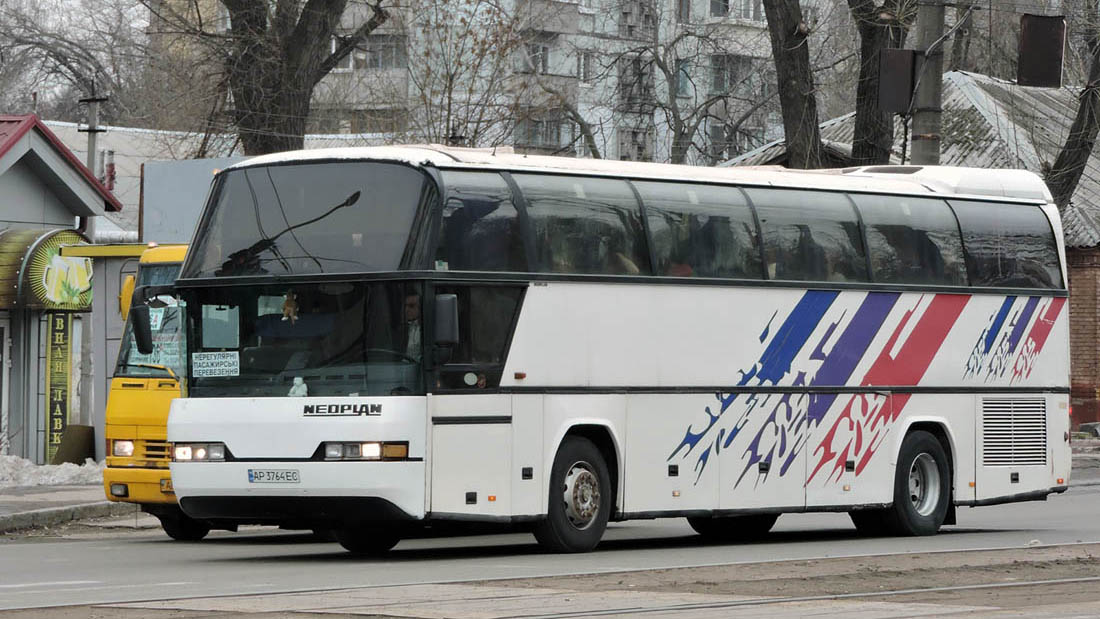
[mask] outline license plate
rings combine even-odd
[[[171,479],[160,479],[160,486],[161,492],[166,493],[174,493],[174,491]]]
[[[300,483],[299,470],[279,470],[257,469],[248,469],[248,473],[249,483]]]

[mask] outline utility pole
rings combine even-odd
[[[945,9],[944,0],[920,0],[917,17],[918,35],[916,44],[921,60],[914,96],[913,108],[912,163],[920,165],[938,165],[940,161],[942,98],[943,49],[942,42],[945,25]]]
[[[95,342],[92,314],[81,319],[81,339],[79,397],[79,423],[94,425],[96,417],[94,352]],[[79,130],[88,133],[88,146],[86,164],[93,176],[96,174],[97,134],[106,130],[100,128],[98,120],[99,104],[108,98],[96,95],[93,87],[92,96],[79,100],[88,105],[88,128]],[[95,216],[88,216],[84,233],[93,243],[95,235]]]

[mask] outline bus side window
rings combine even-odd
[[[1063,286],[1057,251],[1051,226],[1044,213],[1036,205],[950,200],[950,204],[958,218],[972,286],[992,287],[1058,288]]]
[[[650,273],[644,232],[638,201],[625,181],[599,178],[514,174],[513,178],[519,186],[527,203],[535,242],[536,269],[543,272],[602,274],[645,275]]]
[[[443,171],[443,178],[447,193],[443,209],[439,242],[435,257],[435,269],[442,270],[485,271],[507,271],[524,272],[528,270],[516,209],[508,186],[498,173]]]
[[[843,194],[794,190],[749,188],[745,190],[753,202],[759,217],[769,278],[780,280],[821,281],[868,281],[865,253],[856,214],[847,197]]]
[[[439,368],[438,387],[444,389],[472,389],[495,388],[499,386],[505,360],[505,350],[524,289],[514,286],[438,286],[435,292],[445,294],[456,294],[458,299],[460,341],[452,350],[449,360]]]
[[[669,276],[761,279],[762,275],[758,236],[751,209],[738,188],[677,183],[634,182],[645,205],[656,261],[656,274]]]
[[[856,204],[865,224],[874,281],[888,283],[945,285],[966,285],[967,279],[961,242],[956,221],[946,203],[938,199],[877,195],[854,194],[850,196]]]

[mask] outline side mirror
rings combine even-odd
[[[138,352],[144,355],[150,355],[153,351],[153,346],[151,330],[150,311],[148,305],[143,303],[133,305],[130,311],[130,320],[133,335]]]
[[[450,346],[459,343],[459,327],[457,294],[440,294],[435,296],[435,321],[434,330],[435,344],[441,346]]]
[[[127,318],[132,303],[132,298],[136,282],[134,274],[129,274],[124,279],[120,287],[119,302],[120,313],[124,322]]]

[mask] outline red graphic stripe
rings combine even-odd
[[[890,385],[916,386],[920,382],[970,298],[966,295],[939,294],[935,295],[894,358],[889,355],[914,314],[914,310],[907,311],[861,382],[861,386]],[[889,425],[897,419],[911,394],[894,394],[882,402],[867,402],[864,396],[853,396],[815,451],[821,454],[817,465],[807,480],[807,485],[820,470],[830,462],[836,461],[834,468],[843,467],[847,457],[837,460],[838,452],[846,454],[854,448],[855,455],[862,454],[855,471],[859,475],[883,441]],[[836,435],[843,423],[848,434],[854,433],[854,438],[849,438],[846,445],[836,445]],[[862,404],[857,408],[864,414],[862,419],[853,418],[853,405]]]
[[[1066,298],[1053,298],[1047,309],[1034,323],[1013,365],[1013,380],[1029,377],[1034,366],[1033,360],[1041,351],[1066,302]]]

